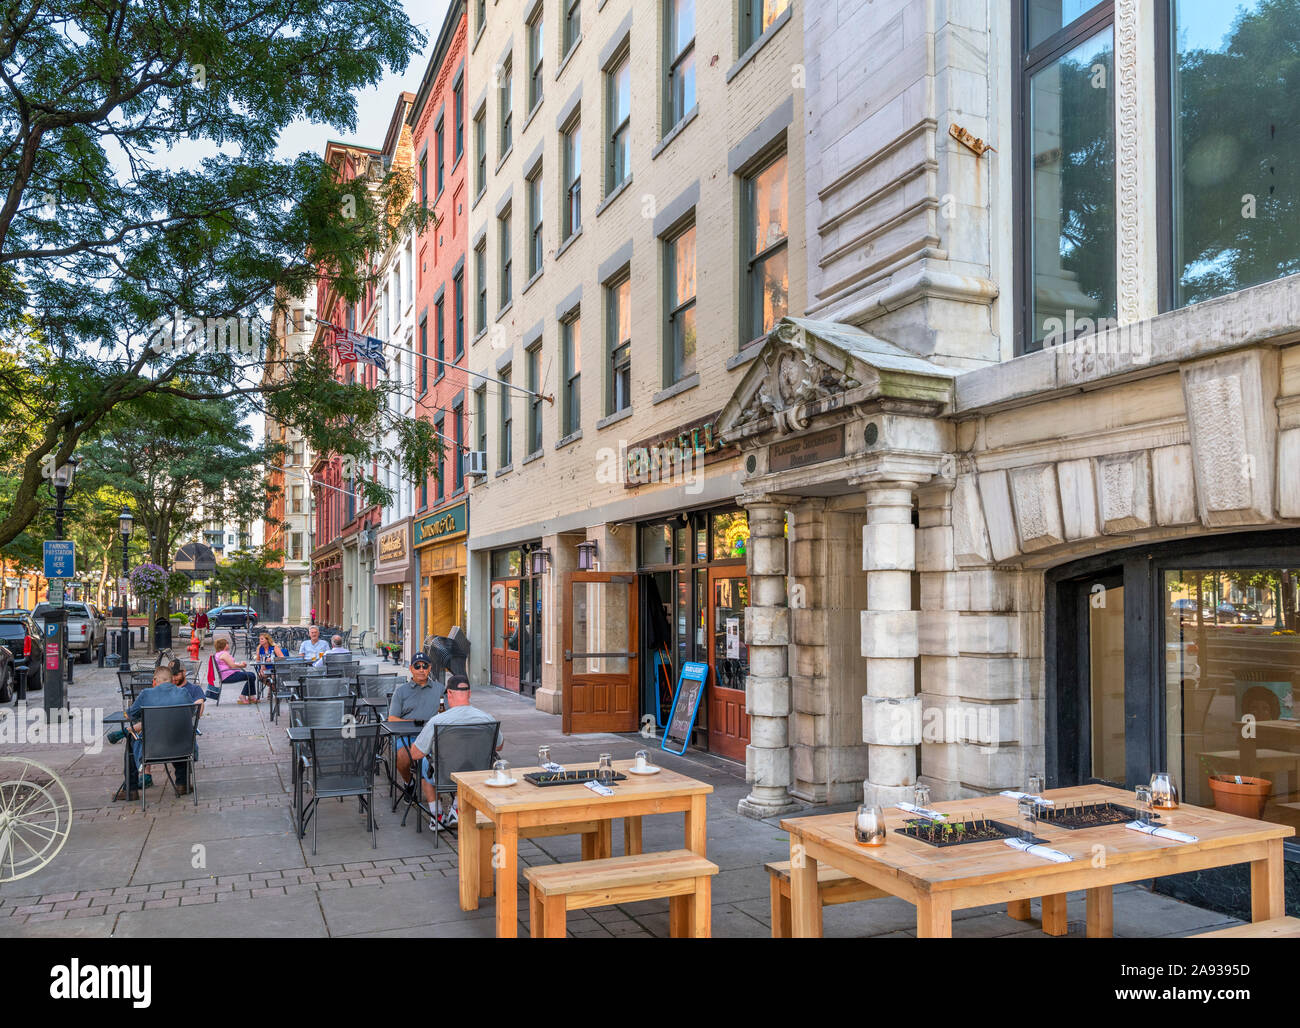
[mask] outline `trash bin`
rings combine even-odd
[[[166,618],[159,618],[155,620],[154,629],[154,646],[156,650],[160,650],[172,647],[172,629],[170,620]]]

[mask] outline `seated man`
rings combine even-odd
[[[172,660],[169,669],[171,673],[171,682],[177,687],[185,690],[199,707],[201,718],[205,705],[206,693],[203,687],[195,683],[188,683],[186,671],[179,660]]]
[[[446,689],[447,709],[428,721],[410,749],[410,755],[416,759],[423,759],[423,790],[427,804],[431,810],[440,810],[435,792],[433,772],[435,730],[438,726],[490,723],[498,720],[470,703],[470,684],[464,676],[453,676]],[[431,831],[457,824],[458,814],[454,800],[449,809],[430,824]],[[504,743],[503,733],[498,726],[494,752],[499,753]]]
[[[430,659],[424,652],[417,652],[410,662],[410,680],[397,688],[391,698],[388,720],[410,720],[422,727],[437,714],[442,691],[430,684]],[[404,788],[411,788],[411,756],[408,749],[413,737],[394,738],[393,744],[396,755],[396,766]]]
[[[300,656],[312,662],[312,666],[319,667],[323,665],[323,654],[328,651],[329,646],[320,636],[320,629],[313,624],[309,629],[309,639],[305,640],[300,644],[299,651]]]
[[[350,654],[351,650],[342,645],[343,641],[342,636],[337,634],[332,637],[332,645],[326,652],[329,654]]]
[[[132,723],[130,730],[132,737],[129,765],[129,780],[118,791],[113,800],[138,800],[140,785],[140,762],[143,751],[143,743],[140,737],[142,726],[139,720],[142,709],[149,707],[195,705],[188,691],[173,684],[171,668],[164,666],[156,669],[153,676],[153,686],[141,691],[126,714]],[[190,792],[186,764],[181,762],[173,763],[177,796],[184,796]],[[194,753],[197,758],[197,744]]]

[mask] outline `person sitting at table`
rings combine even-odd
[[[328,651],[329,646],[320,636],[320,628],[313,624],[309,629],[309,636],[308,640],[303,640],[299,648],[299,655],[312,662],[312,667],[320,667],[323,663],[323,654]]]
[[[421,728],[437,714],[441,691],[430,685],[430,659],[424,652],[417,652],[413,656],[409,666],[411,680],[397,687],[391,698],[388,717],[388,721],[405,720],[415,721]],[[395,737],[393,743],[396,756],[396,766],[404,789],[412,789],[409,745],[413,740],[413,736]]]
[[[235,661],[228,651],[229,641],[224,637],[218,637],[214,643],[214,659],[217,665],[217,672],[223,685],[230,683],[242,683],[243,687],[238,704],[258,703],[258,681],[256,675],[247,669],[247,662]]]
[[[422,762],[423,790],[427,804],[436,814],[430,825],[431,830],[437,831],[441,827],[450,827],[458,822],[457,804],[454,798],[448,810],[443,811],[436,795],[433,764],[435,756],[435,729],[439,726],[490,723],[498,720],[470,703],[471,687],[466,677],[457,675],[450,679],[446,691],[447,709],[427,721],[424,728],[409,749],[411,757]],[[494,752],[499,753],[503,747],[504,735],[498,726]]]
[[[172,684],[187,691],[193,701],[199,705],[201,714],[205,704],[206,694],[204,688],[196,683],[191,684],[187,680],[187,674],[179,659],[172,659],[169,668]]]
[[[255,652],[256,670],[259,678],[263,683],[267,683],[268,679],[273,679],[275,669],[274,658],[287,659],[287,656],[283,649],[273,642],[271,635],[267,632],[260,632],[258,645]]]
[[[188,690],[175,684],[171,666],[161,666],[154,671],[152,686],[141,691],[133,704],[126,713],[131,724],[128,731],[132,738],[129,754],[129,777],[114,797],[115,801],[139,800],[140,778],[140,766],[143,750],[141,714],[143,708],[152,707],[194,705],[195,701]],[[176,796],[186,796],[190,791],[187,766],[184,762],[173,763]],[[197,742],[193,753],[197,759]]]
[[[332,646],[327,650],[327,654],[350,654],[351,650],[343,645],[343,640],[341,635],[336,634],[332,638]]]

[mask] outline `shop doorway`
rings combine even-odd
[[[491,672],[492,684],[518,692],[520,688],[520,595],[521,589],[520,578],[493,581],[491,594],[493,634],[492,639]]]
[[[750,735],[750,720],[745,710],[745,680],[748,673],[748,647],[744,635],[745,610],[749,600],[748,580],[744,568],[725,567],[710,569],[708,577],[708,637],[711,641],[711,662],[714,674],[709,690],[709,752],[743,762]]]
[[[574,572],[564,575],[563,586],[566,609],[563,656],[562,725],[565,734],[600,732],[624,733],[637,731],[639,710],[638,600],[636,575],[607,572]]]

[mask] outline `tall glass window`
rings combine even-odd
[[[487,272],[486,243],[482,243],[474,250],[475,273],[477,289],[476,302],[476,333],[486,332],[488,316],[487,289]]]
[[[512,462],[512,434],[513,430],[512,409],[511,368],[508,366],[498,373],[499,385],[499,428],[500,432],[499,455],[501,468],[509,466]]]
[[[499,220],[500,283],[499,309],[503,309],[512,302],[512,263],[511,240],[511,212],[508,207]]]
[[[486,110],[481,110],[474,120],[474,129],[476,156],[476,173],[475,190],[477,196],[486,189],[486,167],[487,161]]]
[[[501,68],[499,95],[500,125],[499,157],[503,156],[511,149],[513,142],[513,129],[512,125],[513,107],[513,88],[512,59],[508,56]]]
[[[578,313],[561,323],[564,383],[561,416],[563,420],[562,434],[566,436],[578,431],[581,423],[581,319]]]
[[[464,353],[464,275],[463,270],[455,275],[453,279],[454,307],[455,324],[454,335],[454,354],[457,359]]]
[[[1116,318],[1116,202],[1113,25],[1098,28],[1087,18],[1080,29],[1053,34],[1037,53],[1031,51],[1026,58],[1025,94],[1027,134],[1024,153],[1028,208],[1025,216],[1028,326],[1024,349],[1033,351],[1091,330],[1099,319]],[[1030,32],[1043,32],[1055,21],[1040,11],[1037,24],[1032,12],[1045,6],[1030,0]],[[1085,5],[1056,4],[1053,8],[1068,7],[1062,17]]]
[[[625,55],[607,74],[607,99],[608,155],[606,186],[607,195],[624,182],[630,173],[630,110],[631,76],[630,55]]]
[[[744,330],[742,343],[751,341],[767,333],[788,312],[789,296],[788,232],[788,158],[783,153],[744,182],[747,254],[745,282],[747,298],[742,320]]]
[[[581,7],[580,0],[562,0],[564,12],[564,24],[563,55],[567,56],[577,42],[581,34]]]
[[[444,136],[444,122],[440,119],[435,129],[435,142],[436,152],[435,156],[436,178],[436,191],[435,196],[440,196],[443,191],[445,183]]]
[[[775,21],[789,6],[790,0],[740,0],[740,48],[742,52],[759,40]]]
[[[666,99],[664,132],[676,126],[695,103],[695,0],[665,0]]]
[[[528,93],[528,108],[530,112],[543,98],[543,59],[544,51],[543,36],[543,9],[539,3],[533,18],[529,23],[527,32],[528,44],[529,78]]]
[[[527,196],[529,243],[528,252],[528,270],[530,279],[542,270],[543,262],[543,182],[540,164],[535,172],[527,181]]]
[[[540,395],[530,395],[528,401],[527,448],[529,455],[536,453],[542,449],[542,399]],[[541,346],[540,342],[526,351],[526,388],[535,394],[539,394],[541,387]]]
[[[631,282],[629,277],[616,284],[607,287],[607,327],[609,360],[607,410],[610,414],[623,410],[630,406],[631,365],[631,319],[630,302]]]
[[[665,386],[682,380],[695,372],[696,359],[696,227],[693,223],[668,242],[665,266],[668,315],[665,345]]]
[[[1188,305],[1300,271],[1300,128],[1295,117],[1300,96],[1300,4],[1273,0],[1235,0],[1231,3],[1171,0],[1172,264],[1175,306]]]
[[[582,226],[581,203],[581,124],[575,120],[562,134],[563,170],[564,182],[563,221],[562,232],[566,240],[578,232]]]

